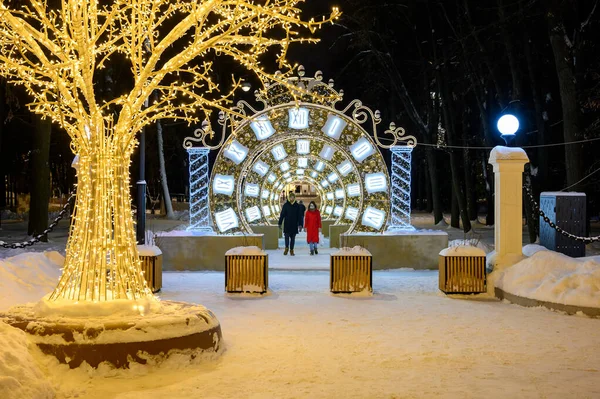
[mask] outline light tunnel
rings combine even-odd
[[[208,195],[209,199],[210,215],[218,233],[225,234],[252,233],[252,225],[276,225],[281,205],[279,201],[281,192],[286,183],[305,180],[318,190],[321,201],[321,212],[324,218],[333,218],[337,223],[350,224],[349,232],[380,232],[384,230],[390,214],[390,180],[385,162],[376,144],[358,123],[335,109],[323,105],[310,103],[287,103],[266,109],[242,121],[236,128],[221,148],[212,170]]]

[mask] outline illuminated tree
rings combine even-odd
[[[0,0],[0,73],[14,84],[22,85],[33,99],[29,107],[33,112],[48,117],[65,129],[72,141],[73,152],[79,156],[77,197],[62,277],[50,299],[87,300],[134,299],[150,295],[141,271],[135,240],[129,190],[129,167],[131,155],[137,143],[136,134],[144,126],[164,118],[179,119],[194,124],[208,118],[211,110],[225,109],[233,93],[242,82],[233,79],[232,89],[221,93],[209,57],[226,56],[256,75],[262,81],[273,79],[283,81],[286,76],[267,73],[261,65],[261,57],[274,48],[279,49],[277,57],[280,69],[291,69],[284,59],[290,43],[316,41],[299,36],[304,29],[312,32],[321,25],[338,17],[339,12],[334,8],[329,18],[319,22],[301,20],[298,5],[304,0],[204,0],[115,0],[106,5],[98,1],[66,0],[56,1],[57,7],[50,7],[47,0],[33,0],[25,7],[11,8],[6,0]],[[93,89],[100,71],[116,57],[125,57],[130,66],[131,91],[101,102]],[[154,90],[159,98],[143,106]]]

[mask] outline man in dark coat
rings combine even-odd
[[[284,255],[287,255],[289,250],[292,257],[294,254],[295,238],[298,232],[301,221],[301,209],[298,203],[296,202],[294,193],[290,193],[288,197],[288,201],[283,205],[278,224],[280,229],[282,227],[282,223],[284,223],[283,229],[284,227],[285,246]]]
[[[299,228],[299,232],[301,231],[304,226],[304,219],[306,208],[306,206],[304,205],[302,200],[299,200],[298,202],[300,209],[300,215]]]

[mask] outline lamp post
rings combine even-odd
[[[519,121],[517,117],[511,114],[505,114],[500,117],[497,122],[497,128],[505,142],[506,146],[510,146],[514,140],[515,135],[519,128]]]
[[[494,205],[496,221],[494,225],[494,235],[496,256],[493,262],[495,268],[501,269],[512,266],[523,258],[522,251],[522,186],[524,166],[529,160],[524,150],[518,147],[508,148],[519,128],[519,121],[513,114],[505,114],[498,119],[497,126],[501,136],[506,141],[506,146],[497,146],[490,153],[489,163],[493,165],[495,177],[495,198]]]

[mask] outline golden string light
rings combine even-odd
[[[259,4],[253,1],[227,0],[116,0],[111,2],[62,0],[57,8],[51,9],[45,0],[31,0],[26,7],[10,8],[7,1],[0,0],[0,74],[14,84],[23,86],[32,99],[30,109],[60,125],[71,136],[73,152],[79,156],[77,198],[69,237],[63,273],[51,300],[102,301],[114,299],[134,299],[151,295],[142,274],[136,246],[129,190],[129,164],[136,143],[136,134],[142,127],[162,119],[177,119],[192,123],[208,120],[212,110],[227,110],[233,94],[243,83],[234,78],[232,88],[224,92],[215,80],[213,64],[205,59],[215,55],[226,56],[256,75],[263,82],[275,80],[287,85],[286,74],[271,74],[263,68],[259,59],[273,48],[279,48],[277,59],[280,69],[293,70],[285,58],[291,43],[314,43],[317,39],[301,36],[301,31],[313,31],[339,17],[340,13],[335,7],[329,17],[319,21],[301,19],[299,6],[304,0],[273,0]],[[129,92],[105,101],[98,101],[94,88],[99,74],[117,55],[125,56],[130,67],[132,87]],[[158,101],[143,105],[154,91],[158,94]]]

